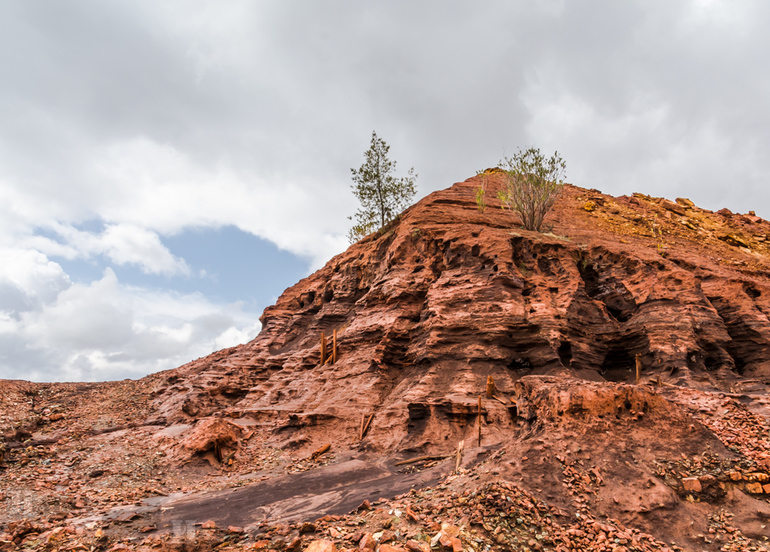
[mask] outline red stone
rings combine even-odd
[[[335,543],[329,540],[319,539],[320,540],[315,540],[310,543],[305,550],[305,552],[336,552],[337,550]]]

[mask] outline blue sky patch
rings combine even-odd
[[[52,256],[74,282],[87,284],[101,278],[106,267],[110,266],[123,284],[154,289],[171,289],[182,294],[199,292],[213,301],[230,303],[242,301],[246,311],[260,311],[272,304],[285,289],[309,274],[309,260],[300,257],[280,249],[271,242],[245,232],[232,225],[215,229],[206,228],[192,229],[171,237],[160,238],[174,256],[184,259],[190,269],[190,274],[170,276],[144,273],[139,266],[132,264],[116,265],[103,255],[86,259],[80,258],[71,260]],[[105,225],[95,222],[87,225],[80,225],[77,229],[100,232]],[[55,233],[41,231],[37,233],[55,239],[59,238]]]

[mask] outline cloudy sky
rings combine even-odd
[[[282,291],[344,249],[355,200],[350,191],[350,168],[360,166],[373,129],[389,143],[400,170],[416,168],[420,196],[463,179],[532,144],[549,153],[557,148],[567,163],[567,181],[617,195],[636,191],[669,197],[686,196],[702,206],[770,216],[770,172],[766,158],[770,143],[769,3],[757,1],[448,1],[178,0],[5,0],[0,6],[0,377],[49,381],[135,378],[253,338],[259,330],[258,316]]]

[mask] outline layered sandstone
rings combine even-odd
[[[156,405],[167,420],[181,422],[222,412],[275,424],[275,439],[289,445],[314,447],[320,438],[356,445],[362,417],[375,415],[364,446],[379,449],[441,447],[437,433],[451,445],[469,429],[459,421],[471,420],[488,375],[505,395],[520,377],[530,374],[560,375],[590,380],[635,383],[637,358],[642,380],[728,391],[770,383],[770,324],[765,313],[770,309],[768,223],[756,216],[706,212],[685,199],[675,202],[641,196],[615,198],[568,185],[549,220],[550,232],[541,234],[520,229],[514,216],[493,201],[482,214],[474,201],[479,176],[427,196],[387,228],[355,244],[317,272],[287,290],[262,316],[263,331],[250,343],[206,357],[171,372]],[[339,358],[335,364],[320,365],[320,336],[330,336],[337,329]],[[502,176],[492,171],[486,175],[491,197]],[[334,429],[332,434],[306,430],[320,427]]]

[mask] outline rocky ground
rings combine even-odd
[[[501,175],[491,172],[426,197],[386,230],[365,239],[286,292],[263,316],[263,331],[252,342],[137,381],[52,384],[0,381],[0,550],[333,550],[485,552],[494,550],[770,550],[770,279],[770,224],[755,216],[702,210],[683,198],[676,201],[642,196],[615,198],[567,186],[544,235],[523,231],[492,199],[484,214],[475,209],[475,190],[485,177],[491,197]]]
[[[3,398],[28,407],[25,420],[38,420],[24,446],[7,450],[0,485],[3,549],[78,550],[302,550],[314,543],[327,549],[433,550],[770,550],[770,427],[761,412],[768,405],[765,396],[738,395],[648,384],[584,383],[579,393],[575,384],[556,377],[526,376],[517,394],[496,390],[495,397],[513,396],[522,411],[520,426],[507,442],[485,443],[494,420],[482,423],[482,444],[467,442],[458,466],[457,454],[388,466],[389,484],[365,487],[382,476],[368,469],[375,459],[354,451],[359,463],[343,472],[331,468],[350,464],[350,451],[332,449],[313,458],[263,445],[269,438],[264,429],[254,428],[241,441],[237,454],[223,462],[180,462],[163,424],[111,417],[95,403],[68,403],[66,388],[83,384],[42,386],[4,382],[4,387],[18,389]],[[152,396],[140,381],[115,383],[107,396],[131,401],[139,413],[146,405],[138,397]],[[267,503],[286,505],[266,511],[255,498],[237,505],[235,492],[252,490],[252,497],[269,494],[270,483],[282,479],[291,483]],[[313,505],[312,486],[300,476],[319,472],[330,487],[316,492],[326,498]],[[350,495],[342,512],[331,495],[345,483],[364,492]],[[407,478],[426,472],[431,475],[416,482]],[[401,454],[401,462],[421,457]],[[39,398],[42,388],[52,402]],[[655,436],[663,424],[667,435]],[[58,419],[57,408],[69,415]],[[484,397],[482,404],[500,401]]]

